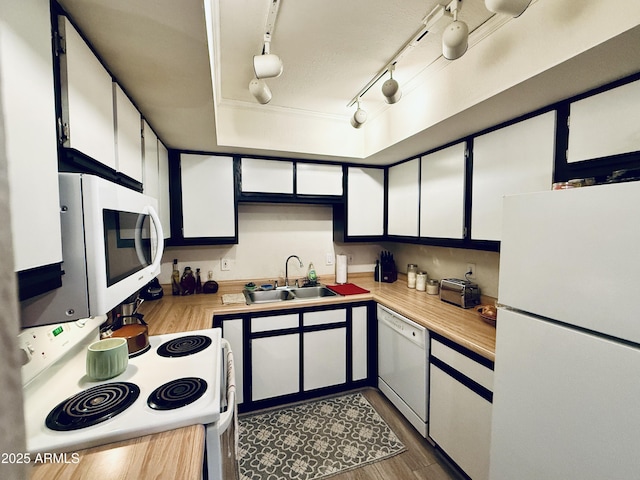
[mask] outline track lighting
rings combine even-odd
[[[385,98],[386,103],[391,104],[395,104],[400,100],[402,96],[402,92],[398,83],[393,77],[393,72],[395,69],[395,65],[391,65],[389,68],[390,78],[383,83],[382,88],[382,92]]]
[[[265,41],[263,50],[263,54],[254,56],[253,61],[255,76],[258,79],[278,77],[283,73],[283,64],[279,56],[270,53],[270,35],[265,33]]]
[[[518,17],[526,10],[531,2],[531,0],[485,0],[485,5],[488,10],[495,13],[499,13],[509,15],[513,17]]]
[[[351,125],[355,128],[359,128],[365,123],[367,118],[367,114],[365,110],[364,110],[360,107],[360,103],[361,102],[357,101],[357,109],[351,119]]]
[[[261,79],[253,78],[249,85],[249,90],[250,92],[260,104],[267,104],[271,100],[272,96],[271,90],[265,82]]]
[[[443,56],[449,60],[454,60],[460,58],[467,51],[468,45],[468,38],[469,32],[467,24],[464,22],[457,20],[457,14],[460,7],[460,0],[453,0],[446,9],[453,15],[454,21],[447,26],[442,36],[442,46]]]
[[[272,93],[268,85],[264,82],[263,78],[274,78],[280,76],[283,71],[283,64],[280,58],[276,55],[270,53],[270,47],[271,39],[275,26],[281,0],[270,0],[270,6],[265,25],[264,44],[262,54],[253,57],[253,66],[255,78],[250,81],[249,86],[249,91],[261,105],[269,103],[272,98]]]

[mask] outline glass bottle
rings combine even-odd
[[[200,273],[200,268],[196,268],[196,278],[195,289],[195,293],[198,294],[202,293],[202,285]]]
[[[189,295],[195,293],[196,281],[192,269],[188,266],[186,266],[183,273],[180,283],[182,290],[182,295]]]
[[[180,278],[180,272],[179,272],[177,263],[177,259],[173,259],[172,282],[172,294],[175,295],[181,295]]]
[[[417,266],[416,264],[408,264],[407,269],[407,284],[408,288],[415,288],[416,286]]]

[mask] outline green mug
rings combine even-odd
[[[128,363],[128,351],[127,340],[124,338],[109,338],[92,343],[88,348],[86,359],[86,372],[89,377],[94,380],[104,380],[115,377],[126,370]]]

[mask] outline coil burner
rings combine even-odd
[[[157,350],[158,355],[165,357],[182,357],[197,353],[207,348],[212,342],[211,338],[203,335],[188,335],[171,340],[159,346]]]
[[[141,392],[137,385],[127,382],[115,382],[100,385],[87,389],[65,400],[56,406],[46,417],[45,424],[50,429],[58,431],[68,431],[81,429],[101,423],[121,413],[133,404]]]
[[[155,410],[171,410],[179,408],[194,402],[206,392],[207,388],[207,382],[201,378],[193,377],[184,377],[165,383],[153,391],[147,399],[147,403],[149,407]]]

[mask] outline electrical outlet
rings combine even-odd
[[[334,257],[333,253],[327,253],[326,256],[325,264],[328,266],[334,265]]]
[[[475,279],[476,275],[476,265],[473,263],[468,263],[466,268],[465,277],[472,279]]]
[[[221,261],[221,271],[229,271],[231,268],[231,261],[230,259],[222,258]]]

